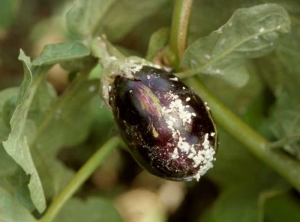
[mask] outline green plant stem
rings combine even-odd
[[[99,37],[92,40],[91,39],[90,46],[91,52],[93,56],[99,59],[100,65],[104,68],[108,67],[111,62],[115,59],[117,59],[121,60],[126,58],[121,52],[108,41],[104,38],[101,38]],[[115,57],[114,59],[111,57]]]
[[[213,116],[217,123],[243,144],[254,154],[269,166],[275,170],[280,174],[296,188],[300,193],[300,163],[294,159],[291,158],[279,150],[270,149],[270,142],[265,139],[233,113],[214,97],[210,93],[206,88],[200,81],[194,78],[189,78],[186,82],[201,96],[203,100],[207,102],[212,111]]]
[[[120,140],[118,137],[113,137],[104,144],[81,168],[70,182],[64,189],[54,200],[45,214],[40,220],[40,222],[52,222],[55,217],[61,209],[63,206],[78,189],[90,176],[96,169],[99,165],[115,147],[119,144]]]
[[[178,66],[181,57],[186,47],[188,28],[190,19],[189,19],[191,12],[193,1],[194,0],[176,0],[173,13],[172,23],[169,43],[166,54],[170,62],[174,67]]]
[[[88,77],[88,73],[90,73],[90,70],[86,70],[86,71],[80,74],[69,86],[65,91],[53,105],[52,105],[50,110],[49,110],[47,115],[41,120],[37,126],[36,134],[32,143],[32,148],[33,146],[38,154],[42,150],[36,149],[36,145],[38,140],[40,136],[53,120],[55,117],[56,112],[62,108],[63,104],[65,104],[74,94],[82,84]],[[41,154],[40,157],[42,156]]]

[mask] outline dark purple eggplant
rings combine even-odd
[[[132,78],[124,77],[121,73],[119,76],[115,74],[114,79],[109,87],[109,104],[112,110],[122,137],[127,145],[132,155],[139,164],[145,169],[153,174],[166,179],[178,181],[196,179],[198,179],[212,167],[217,147],[217,135],[215,126],[208,106],[202,101],[200,97],[174,75],[163,70],[149,66],[143,66],[140,70],[135,72]]]

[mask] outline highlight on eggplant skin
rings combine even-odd
[[[134,73],[134,78],[129,78],[122,76],[114,76],[114,80],[109,87],[109,104],[111,108],[123,139],[127,145],[132,155],[139,164],[150,173],[165,179],[180,181],[184,180],[188,181],[194,178],[197,180],[211,168],[215,159],[215,154],[217,147],[217,135],[215,126],[208,105],[202,101],[200,97],[184,84],[174,75],[160,69],[148,66],[142,66],[142,68]]]

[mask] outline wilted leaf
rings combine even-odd
[[[34,74],[31,71],[30,66],[30,59],[21,51],[19,59],[23,62],[24,71],[25,75],[23,83],[20,89],[17,106],[10,123],[11,125],[11,133],[10,133],[7,141],[3,142],[3,145],[7,153],[23,168],[25,172],[31,176],[30,181],[28,185],[30,192],[32,200],[39,212],[43,212],[46,207],[46,203],[43,188],[37,171],[31,155],[30,149],[28,145],[30,134],[34,128],[33,122],[27,122],[27,116],[36,92],[41,82],[44,78],[43,73],[44,70],[37,69]]]
[[[89,49],[83,44],[81,42],[75,41],[68,41],[66,42],[54,44],[46,45],[43,50],[41,56],[34,60],[32,64],[35,65],[39,66],[44,65],[50,65],[61,62],[81,58],[89,55],[90,53]]]
[[[225,80],[237,86],[243,86],[247,81],[247,71],[244,66],[245,59],[259,57],[268,53],[273,50],[276,45],[279,36],[279,32],[288,32],[290,28],[290,21],[287,12],[281,7],[275,4],[264,4],[245,9],[238,9],[232,16],[226,24],[216,31],[212,33],[207,37],[201,38],[188,47],[182,58],[181,65],[193,69],[191,73],[203,73],[213,75],[223,75]]]
[[[34,222],[36,221],[34,217],[30,214],[28,210],[20,204],[14,196],[9,192],[1,187],[0,188],[0,216],[0,221],[7,222]]]
[[[90,198],[86,201],[82,201],[76,198],[69,200],[55,219],[54,222],[83,222],[81,221],[90,222],[98,221],[105,222],[121,222],[123,221],[115,208],[111,202],[107,200],[97,198],[93,197],[95,198]]]

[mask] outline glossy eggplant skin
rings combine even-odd
[[[215,154],[217,146],[217,135],[215,126],[209,109],[199,96],[172,74],[160,69],[149,66],[143,66],[141,70],[137,71],[134,75],[134,79],[130,79],[122,76],[116,76],[110,87],[109,98],[109,102],[122,137],[136,161],[145,169],[153,174],[166,179],[178,181],[196,179],[198,180],[206,171],[212,167],[212,163],[215,158]]]

